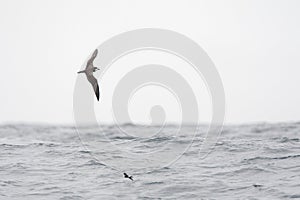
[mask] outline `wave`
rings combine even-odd
[[[9,147],[17,147],[34,146],[45,146],[50,147],[59,146],[60,144],[61,143],[56,143],[51,141],[33,140],[27,140],[15,139],[4,138],[0,139],[0,146]]]
[[[259,156],[252,158],[242,160],[246,162],[249,161],[264,160],[281,160],[293,158],[297,158],[300,157],[300,155],[296,154],[298,155],[279,156],[277,157],[269,157]]]

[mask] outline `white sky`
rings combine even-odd
[[[300,11],[300,1],[294,0],[253,0],[249,1],[235,0],[220,1],[210,0],[205,1],[193,0],[186,1],[164,0],[99,1],[54,0],[50,1],[30,0],[0,0],[0,60],[1,64],[0,81],[0,122],[24,121],[28,122],[73,123],[73,92],[77,71],[91,52],[103,42],[113,36],[126,31],[148,27],[170,29],[186,35],[198,43],[208,54],[214,62],[222,78],[225,89],[227,106],[226,121],[234,123],[260,121],[281,121],[300,120],[300,95],[299,91],[300,81]],[[103,90],[109,90],[110,86],[102,85]]]

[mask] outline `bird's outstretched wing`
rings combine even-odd
[[[86,70],[87,69],[90,67],[93,67],[93,62],[96,57],[98,53],[98,51],[96,48],[91,57],[87,62]]]
[[[97,80],[93,75],[94,74],[86,74],[88,80],[91,84],[92,85],[96,96],[98,101],[99,101],[99,96],[100,96],[98,83]]]

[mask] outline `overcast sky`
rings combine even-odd
[[[56,0],[49,1],[31,0],[24,1],[8,0],[0,0],[0,59],[1,63],[0,82],[0,122],[30,122],[73,123],[73,93],[77,72],[90,54],[97,46],[111,37],[126,31],[142,28],[160,28],[169,29],[183,34],[195,41],[204,49],[214,62],[223,81],[226,97],[226,121],[232,123],[267,121],[295,121],[300,120],[300,94],[299,90],[300,82],[300,1],[294,0],[253,0],[249,1],[235,0],[219,1],[211,0],[207,1],[193,0],[188,1],[162,0],[143,1],[143,0],[96,1]],[[112,90],[111,86],[102,84],[102,91]],[[134,114],[138,109],[131,105],[132,112],[136,119],[140,113]],[[137,94],[137,99],[146,94],[146,89],[143,94]]]

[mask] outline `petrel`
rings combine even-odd
[[[124,174],[124,178],[127,178],[133,181],[133,177],[128,175],[127,173],[122,173]]]
[[[87,64],[85,70],[84,70],[77,72],[78,74],[81,73],[85,73],[86,76],[88,80],[91,84],[93,88],[98,101],[99,101],[99,88],[97,80],[93,75],[93,71],[94,72],[101,69],[94,67],[93,62],[96,57],[98,53],[98,52],[97,48],[93,53],[91,57],[87,62]]]

